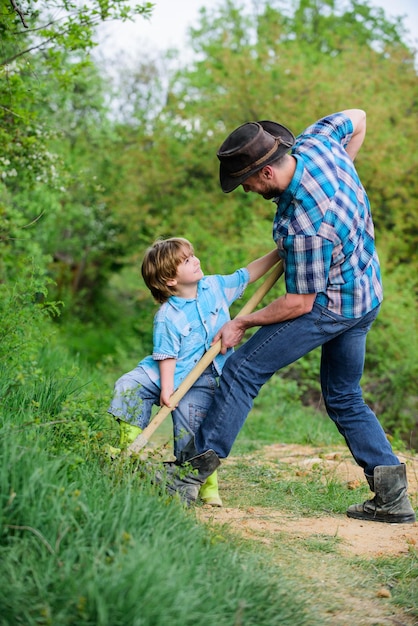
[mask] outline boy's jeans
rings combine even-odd
[[[143,429],[149,424],[153,405],[159,406],[160,398],[160,388],[152,382],[141,366],[137,366],[136,368],[125,374],[116,381],[112,401],[108,410],[114,417],[138,426]],[[174,453],[177,458],[181,451],[207,414],[208,409],[213,399],[218,382],[210,365],[180,401],[178,405],[172,412],[174,444]]]
[[[195,437],[196,450],[200,453],[212,449],[221,458],[227,457],[260,389],[276,371],[295,361],[317,347],[322,345],[321,368],[321,387],[327,412],[344,438],[355,460],[364,470],[366,475],[372,476],[376,465],[398,465],[399,463],[376,416],[363,400],[360,384],[364,365],[366,336],[379,311],[379,306],[361,318],[353,319],[341,317],[315,304],[311,312],[295,319],[262,327],[246,342],[229,357],[224,367],[218,388],[213,402]]]

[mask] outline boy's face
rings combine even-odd
[[[200,261],[197,257],[192,254],[188,254],[177,267],[176,282],[176,287],[185,286],[197,283],[204,275],[201,269],[200,265]]]

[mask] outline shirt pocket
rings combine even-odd
[[[184,325],[184,326],[181,330],[181,335],[180,356],[190,357],[198,348],[204,347],[204,340],[205,334],[201,322],[198,320],[193,320]]]

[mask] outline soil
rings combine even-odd
[[[379,557],[408,557],[408,553],[418,549],[418,524],[390,524],[358,521],[341,515],[312,517],[297,516],[277,507],[265,508],[251,505],[251,493],[248,497],[246,506],[228,507],[228,485],[222,486],[222,467],[227,477],[229,466],[247,460],[242,457],[230,457],[223,461],[219,474],[221,495],[224,501],[223,508],[203,506],[195,508],[198,518],[221,532],[225,528],[238,536],[267,547],[270,556],[294,583],[299,592],[305,594],[309,613],[316,618],[311,623],[332,626],[418,626],[418,582],[416,602],[414,608],[402,608],[396,601],[396,577],[382,578],[374,564]],[[250,463],[288,463],[290,472],[302,477],[320,465],[324,475],[329,474],[347,484],[347,488],[354,488],[364,481],[363,471],[354,462],[345,447],[325,451],[308,446],[280,444],[268,446],[247,457]],[[408,491],[414,508],[418,503],[418,456],[398,454],[401,461],[406,463],[409,486]]]
[[[311,518],[290,516],[284,511],[251,507],[235,509],[227,506],[221,508],[205,507],[200,509],[200,514],[203,519],[209,519],[222,524],[226,523],[248,537],[259,535],[260,531],[269,532],[285,532],[295,536],[305,537],[319,535],[341,538],[341,550],[352,555],[373,557],[385,555],[398,555],[407,553],[411,545],[418,547],[418,521],[414,524],[386,524],[365,522],[344,517],[328,516]],[[294,472],[300,476],[314,466],[322,465],[325,472],[337,477],[350,488],[357,486],[364,480],[363,470],[347,455],[345,448],[337,448],[324,454],[322,449],[317,449],[307,446],[280,444],[274,444],[264,448],[260,455],[264,460],[285,462],[294,468]],[[400,461],[407,464],[408,493],[415,504],[418,497],[418,456],[398,455]],[[233,456],[223,461],[223,465],[232,464],[238,461]]]

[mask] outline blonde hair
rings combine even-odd
[[[162,303],[166,302],[170,296],[175,294],[175,287],[169,287],[166,282],[176,277],[178,265],[189,256],[194,254],[194,250],[192,245],[186,238],[174,237],[166,239],[159,239],[154,242],[152,246],[147,249],[143,260],[141,269],[143,278],[152,295],[157,302]]]

